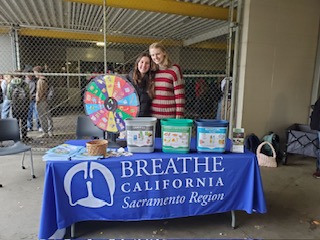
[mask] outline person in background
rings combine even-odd
[[[206,95],[208,88],[206,80],[202,78],[198,78],[195,83],[195,97],[196,95],[195,104],[195,108],[198,113],[197,112],[197,116],[200,116],[200,114],[204,114],[206,112],[205,107],[206,109]]]
[[[140,110],[138,116],[141,117],[151,117],[151,106],[153,95],[153,88],[155,72],[151,68],[152,61],[150,55],[147,53],[142,53],[137,58],[135,63],[134,68],[127,76],[127,78],[132,84],[135,88],[138,94],[139,98],[140,106]]]
[[[35,118],[37,130],[41,132],[42,131],[38,114],[36,106],[36,99],[35,101],[36,95],[36,80],[34,76],[32,75],[26,75],[25,78],[25,82],[29,85],[30,95],[30,101],[28,113],[27,123],[28,131],[33,131],[33,118]],[[22,71],[28,73],[33,73],[32,69],[31,67],[27,67]]]
[[[316,170],[313,174],[313,177],[320,179],[320,98],[318,98],[318,99],[315,104],[314,104],[312,113],[310,117],[310,128],[317,131],[318,139],[317,159],[316,162]]]
[[[7,94],[8,100],[12,101],[11,102],[12,108],[12,114],[13,118],[16,118],[19,124],[21,137],[24,142],[33,140],[31,138],[27,137],[27,120],[28,112],[30,101],[30,93],[28,84],[23,80],[23,76],[17,71],[13,76],[13,77],[10,83],[7,88]]]
[[[12,77],[11,75],[3,75],[3,79],[1,83],[1,87],[3,96],[3,101],[1,113],[1,118],[4,119],[8,118],[12,116],[11,103],[12,102],[8,99],[7,92],[8,85],[10,84]]]
[[[218,105],[216,115],[216,120],[221,120],[224,115],[225,109],[227,107],[227,116],[223,117],[226,119],[229,117],[230,113],[231,98],[232,82],[232,77],[226,77],[221,81],[220,85],[221,89],[221,96],[218,102]],[[226,106],[225,105],[225,97],[229,98],[228,99],[227,102],[227,106]],[[227,81],[227,80],[229,80],[228,90],[228,92],[226,87]]]
[[[44,70],[45,69],[41,66],[37,66],[33,68],[33,69],[35,76],[38,80],[37,79],[36,92],[36,109],[37,107],[40,122],[43,132],[44,133],[39,136],[39,138],[44,138],[53,136],[53,124],[47,101],[47,97],[49,89],[46,77],[42,74]]]
[[[161,130],[160,119],[167,118],[183,118],[185,109],[185,84],[179,64],[173,64],[170,58],[168,53],[165,48],[161,43],[157,42],[149,45],[149,52],[151,56],[153,62],[157,65],[158,69],[156,71],[154,82],[154,96],[151,107],[152,116],[158,118],[156,132],[156,137],[161,137]]]
[[[2,88],[0,87],[0,111],[0,113],[2,109],[3,97]],[[0,75],[0,86],[1,86],[1,84],[3,80],[3,75]]]

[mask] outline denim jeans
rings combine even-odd
[[[28,113],[27,124],[28,129],[32,129],[33,127],[33,117],[35,118],[36,122],[37,129],[39,129],[41,127],[40,122],[38,115],[38,111],[37,110],[35,101],[31,101],[29,107]]]
[[[1,118],[4,119],[11,117],[12,117],[11,105],[11,101],[9,100],[4,100],[2,106],[1,114]]]

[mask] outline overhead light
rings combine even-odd
[[[105,46],[105,43],[103,42],[97,42],[96,45],[98,46],[102,46],[100,47]]]

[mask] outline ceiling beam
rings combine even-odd
[[[190,39],[183,40],[183,46],[187,46],[201,42],[221,36],[227,34],[229,31],[229,27],[228,23],[227,23],[206,33],[201,34],[194,37],[188,38]]]
[[[91,33],[76,31],[70,31],[54,30],[42,29],[21,28],[18,33],[22,36],[42,37],[51,38],[65,39],[72,40],[91,41],[102,42],[104,41],[104,37],[102,33]],[[113,35],[107,35],[107,42],[117,43],[140,44],[147,44],[149,45],[155,42],[161,41],[162,43],[166,45],[177,46],[182,45],[182,41],[164,40],[153,38],[149,38],[133,37]]]
[[[164,13],[180,15],[194,17],[206,18],[210,19],[223,20],[228,20],[229,16],[229,8],[224,8],[205,5],[197,4],[186,2],[182,2],[163,0],[106,0],[106,5],[109,7],[139,10]],[[82,3],[86,4],[103,5],[104,0],[63,0],[65,1]]]
[[[10,32],[10,28],[0,28],[0,34],[5,34]]]
[[[62,39],[75,40],[84,41],[88,41],[103,42],[104,40],[103,34],[92,33],[76,32],[57,30],[39,29],[23,28],[19,28],[19,35],[23,36],[40,37]],[[151,38],[132,37],[124,36],[111,35],[107,35],[107,42],[112,43],[116,43],[139,44],[145,44],[149,45],[155,42],[161,41],[164,45],[169,46],[183,46],[182,41],[166,40]],[[203,43],[191,45],[190,47],[194,48],[217,49],[226,50],[226,44],[220,44],[204,42]]]

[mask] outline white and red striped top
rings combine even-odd
[[[163,69],[160,68],[157,72],[155,76],[154,96],[151,107],[152,111],[152,116],[159,119],[168,118],[183,118],[185,109],[185,83],[179,65],[175,64],[171,68]]]

